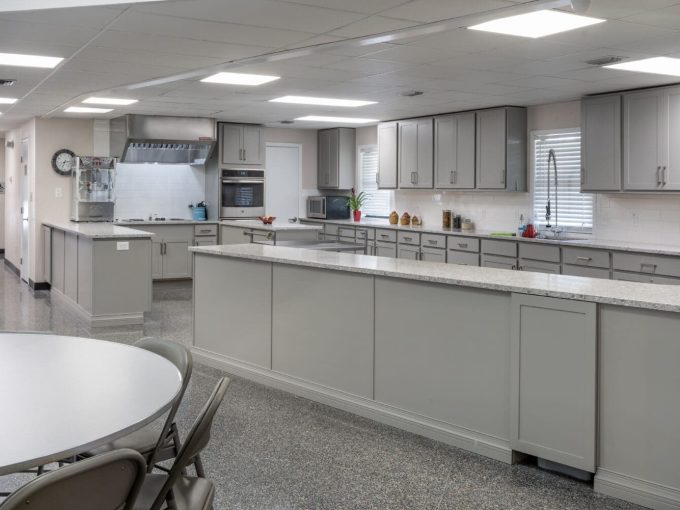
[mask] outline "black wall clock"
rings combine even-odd
[[[51,162],[53,170],[60,175],[67,176],[71,175],[73,167],[73,159],[76,155],[71,150],[65,149],[60,149],[54,153],[53,157]]]

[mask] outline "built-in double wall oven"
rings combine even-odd
[[[264,195],[265,173],[264,169],[221,169],[221,218],[238,218],[255,217],[264,215]]]

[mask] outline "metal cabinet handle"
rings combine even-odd
[[[661,184],[661,175],[660,177],[661,170],[661,166],[657,166],[657,170],[656,175],[657,179],[657,186],[660,186]]]
[[[247,159],[246,153],[246,149],[243,149],[243,160],[246,161]]]
[[[505,185],[506,181],[505,169],[501,169],[501,176],[500,183],[504,185]]]
[[[438,243],[438,241],[436,240],[428,240],[428,243],[432,245],[437,245]]]
[[[514,265],[512,265],[511,268],[512,270],[516,270],[518,268]]]
[[[458,172],[459,171],[455,170],[453,172],[453,184],[457,184],[457,180]]]
[[[642,263],[640,264],[641,268],[641,272],[642,270],[643,272],[645,267],[650,267],[652,270],[652,272],[655,272],[657,268],[657,264],[647,263]]]
[[[418,172],[414,172],[415,179],[415,183],[413,184],[418,184]]]
[[[662,182],[664,186],[667,184],[667,167],[665,166],[663,166],[662,173]]]
[[[408,241],[412,241],[413,238],[411,237],[404,237],[404,240]]]
[[[454,171],[451,171],[450,174],[450,184],[454,184]]]
[[[380,175],[379,172],[376,172],[376,183],[379,187],[380,183],[380,177],[379,179]]]
[[[458,246],[461,248],[466,248],[468,247],[468,243],[458,243]]]
[[[591,261],[592,261],[592,257],[577,256],[576,259],[577,263],[582,263],[580,262],[587,263]]]
[[[381,234],[381,238],[386,239],[390,238],[389,237],[389,235],[385,234]]]
[[[524,270],[524,267],[523,266],[519,266],[518,265],[517,270],[522,271]]]
[[[581,167],[581,173],[580,178],[581,185],[584,185],[585,183],[585,168],[583,167]]]

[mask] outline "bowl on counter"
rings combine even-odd
[[[257,218],[265,225],[271,225],[276,218],[277,217],[271,216],[258,216]]]

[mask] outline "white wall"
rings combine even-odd
[[[128,164],[118,163],[116,171],[116,185],[115,189],[116,199],[114,214],[116,218],[140,218],[145,219],[155,213],[158,217],[188,219],[192,218],[189,204],[194,205],[201,201],[205,200],[205,170],[203,166],[147,164]]]

